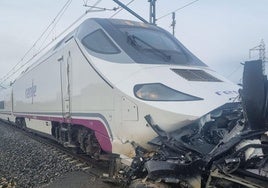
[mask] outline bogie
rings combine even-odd
[[[99,144],[93,131],[85,128],[79,128],[78,131],[77,136],[77,140],[80,146],[80,149],[87,154],[94,157],[98,157],[101,153],[101,149],[100,144]]]
[[[26,129],[26,126],[25,119],[21,117],[17,117],[15,121],[15,125],[20,128],[22,129]]]
[[[102,150],[101,149],[100,144],[99,144],[93,131],[80,125],[75,125],[63,123],[53,122],[52,125],[52,134],[55,139],[66,147],[73,148],[75,148],[88,155],[96,158],[100,155]]]

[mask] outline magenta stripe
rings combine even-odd
[[[112,148],[111,141],[110,141],[108,133],[105,126],[101,121],[97,120],[79,119],[71,119],[71,123],[73,124],[77,124],[82,125],[86,127],[95,131],[95,134],[97,139],[101,146],[103,150],[108,152],[112,152]]]
[[[79,119],[75,118],[69,119],[67,120],[61,117],[56,117],[42,116],[24,115],[18,115],[14,114],[19,117],[23,117],[33,119],[35,119],[47,121],[53,121],[63,123],[68,123],[81,125],[86,127],[90,129],[95,131],[95,134],[98,141],[99,142],[102,149],[107,152],[112,152],[112,145],[110,140],[109,135],[105,126],[102,122],[98,120],[86,119]]]

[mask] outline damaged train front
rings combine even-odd
[[[251,62],[246,62],[245,66],[243,83],[244,87],[240,91],[241,102],[228,103],[216,109],[200,118],[196,121],[175,131],[165,133],[149,114],[144,117],[152,129],[159,135],[148,143],[157,148],[155,152],[148,152],[144,149],[138,146],[136,148],[136,156],[133,161],[131,166],[125,173],[126,182],[130,184],[130,187],[179,187],[183,188],[212,187],[240,187],[263,188],[268,186],[268,143],[267,108],[267,77],[261,74],[258,67],[254,64],[256,72],[247,70],[253,70]],[[248,78],[252,76],[262,81],[258,87]],[[262,93],[256,100],[252,94],[252,89],[257,94],[256,89]],[[260,108],[258,104],[259,103],[263,105]]]

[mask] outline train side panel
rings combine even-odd
[[[12,88],[10,87],[11,88],[4,89],[1,91],[0,98],[0,119],[7,121],[15,122],[15,119],[12,113]]]
[[[18,118],[22,118],[28,128],[50,134],[51,126],[51,122],[55,122],[83,126],[93,130],[98,141],[104,151],[112,152],[113,130],[114,118],[114,90],[112,86],[108,84],[104,78],[100,76],[98,72],[80,50],[74,38],[72,37],[65,41],[63,45],[56,49],[53,54],[17,79],[13,87],[14,97],[14,115]],[[30,119],[36,119],[34,121]]]
[[[61,86],[60,67],[60,63],[57,59],[59,58],[54,54],[38,65],[31,70],[30,70],[17,79],[13,86],[14,115],[18,116],[23,115],[36,116],[53,115],[62,116]]]
[[[64,55],[65,59],[69,59],[70,63],[69,62],[70,70],[70,78],[71,112],[72,114],[81,113],[85,113],[108,112],[112,112],[114,109],[113,88],[106,83],[104,79],[102,79],[97,71],[92,66],[90,59],[87,60],[83,55],[77,45],[74,39],[72,42],[68,43],[65,49]]]
[[[69,108],[72,124],[79,124],[94,130],[96,136],[103,149],[106,151],[112,152],[112,144],[114,133],[113,126],[114,128],[114,88],[108,84],[104,77],[102,77],[91,63],[91,59],[86,58],[79,47],[74,38],[66,44],[63,53],[64,59],[68,60],[67,65],[70,71],[68,74],[70,93],[70,110]]]

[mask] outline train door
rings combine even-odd
[[[59,59],[60,63],[61,73],[61,85],[62,103],[62,114],[64,119],[67,120],[70,118],[70,80],[70,72],[71,60],[71,56],[70,51],[64,56],[63,56]]]

